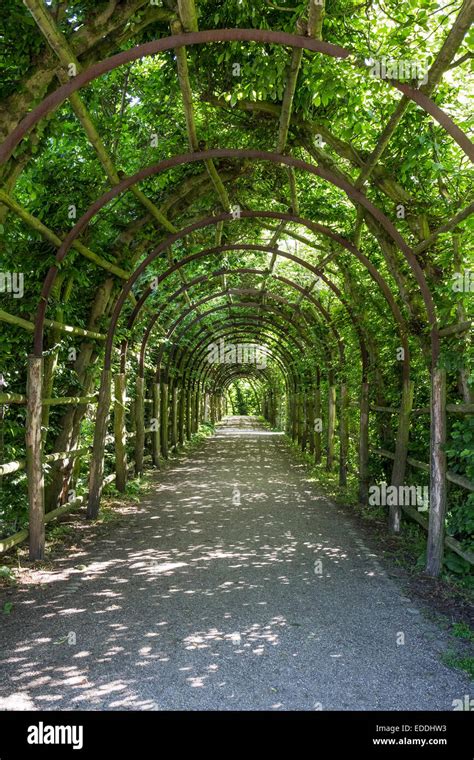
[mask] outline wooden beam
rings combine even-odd
[[[62,245],[63,240],[39,220],[31,214],[0,188],[0,201],[12,211],[33,230],[37,232],[45,239],[58,248]],[[104,259],[77,240],[75,240],[73,246],[80,254],[101,268],[111,273],[124,280],[128,280],[130,276],[128,272],[108,261]]]
[[[115,378],[114,422],[115,461],[116,469],[116,486],[118,491],[124,492],[126,487],[127,475],[126,429],[125,421],[126,417],[126,377],[124,373],[118,373]]]
[[[44,519],[45,514],[44,501],[44,480],[42,462],[42,433],[41,429],[42,411],[41,399],[42,395],[43,359],[33,356],[29,356],[28,362],[27,395],[28,399],[26,431],[26,461],[28,488],[29,512],[29,531],[30,543],[29,556],[32,561],[44,559],[45,538]]]
[[[135,447],[135,472],[137,476],[141,475],[143,471],[144,445],[145,437],[144,403],[145,387],[145,382],[143,377],[137,376],[136,381],[135,415],[135,426],[136,430]]]
[[[105,335],[80,328],[62,324],[62,323],[52,320],[47,319],[45,322],[46,327],[52,328],[66,334],[76,335],[82,337],[86,337],[94,340],[105,341],[106,337]],[[0,310],[0,322],[4,322],[21,328],[29,332],[33,333],[35,329],[34,323],[17,316],[10,314],[4,310]]]

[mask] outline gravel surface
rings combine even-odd
[[[445,634],[426,618],[389,575],[348,514],[324,498],[308,477],[305,467],[293,460],[280,435],[263,429],[252,418],[229,418],[198,452],[180,458],[164,475],[158,475],[151,491],[130,518],[112,526],[105,536],[84,547],[80,558],[64,557],[55,571],[43,574],[43,583],[15,593],[12,613],[1,617],[0,709],[295,710],[452,710],[452,701],[470,693],[469,677],[445,667],[438,657],[446,648]]]

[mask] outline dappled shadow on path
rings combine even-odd
[[[82,542],[67,559],[57,560],[57,569],[39,574],[40,586],[23,588],[15,602],[15,613],[3,624],[0,666],[6,675],[0,688],[0,707],[27,709],[313,709],[316,704],[343,709],[377,707],[381,687],[385,690],[381,705],[391,709],[379,663],[400,666],[401,654],[394,641],[398,630],[416,635],[416,619],[398,599],[387,594],[385,573],[341,511],[316,492],[301,465],[290,460],[280,435],[257,427],[255,422],[229,419],[198,453],[182,457],[170,472],[156,478],[151,494],[103,539]],[[414,678],[422,678],[426,662],[411,662]],[[392,680],[392,696],[399,700],[401,685]],[[376,616],[376,625],[367,624],[368,611]]]

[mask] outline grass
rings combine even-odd
[[[460,622],[458,623],[454,623],[452,627],[452,633],[456,638],[460,638],[474,643],[474,632],[468,624],[464,622]]]
[[[474,680],[474,656],[464,656],[457,653],[452,650],[447,650],[441,657],[442,662],[449,667],[462,670],[468,674]]]

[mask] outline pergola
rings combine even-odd
[[[279,398],[284,392],[286,432],[320,464],[325,450],[328,470],[338,461],[340,485],[345,486],[351,466],[350,408],[357,404],[356,466],[360,503],[367,503],[372,457],[392,460],[391,485],[403,486],[408,466],[429,471],[430,493],[426,572],[440,574],[445,544],[472,563],[472,556],[444,534],[448,481],[472,491],[470,480],[448,470],[445,449],[448,414],[471,414],[474,406],[468,389],[462,398],[447,399],[447,370],[440,359],[444,344],[454,338],[464,345],[472,321],[461,314],[446,325],[427,262],[441,237],[450,233],[457,245],[462,224],[472,212],[472,203],[445,218],[436,229],[410,219],[410,240],[406,232],[405,211],[411,196],[384,165],[392,140],[406,112],[421,113],[444,131],[444,139],[472,161],[474,148],[466,134],[435,96],[444,73],[451,67],[474,15],[474,2],[465,0],[429,71],[425,85],[382,79],[377,85],[394,99],[393,110],[369,155],[362,157],[354,145],[337,137],[325,125],[306,123],[293,106],[305,55],[332,60],[334,67],[346,67],[372,86],[371,60],[323,39],[325,3],[311,0],[297,34],[272,29],[232,28],[199,30],[194,0],[178,0],[178,12],[146,2],[112,3],[117,14],[123,12],[121,42],[126,38],[126,21],[138,9],[171,27],[171,33],[116,52],[117,43],[93,46],[95,61],[65,35],[42,0],[24,0],[55,58],[54,74],[60,82],[10,126],[0,147],[0,165],[5,168],[0,203],[57,251],[44,279],[33,318],[1,310],[0,319],[10,329],[30,332],[33,338],[26,388],[23,394],[1,393],[0,403],[27,405],[26,459],[0,465],[4,477],[26,467],[28,480],[30,558],[39,560],[44,554],[45,522],[85,499],[67,500],[77,461],[90,455],[87,516],[97,517],[104,484],[115,478],[117,489],[124,490],[130,473],[126,441],[134,437],[134,474],[142,474],[148,455],[155,466],[194,434],[203,420],[218,421],[225,413],[225,392],[237,377],[250,377],[258,391],[262,414],[277,427]],[[147,164],[128,176],[119,170],[87,107],[86,89],[111,73],[172,51],[182,98],[188,144],[181,153]],[[30,139],[68,101],[105,173],[108,187],[81,213],[66,236],[58,234],[13,197],[14,182]],[[215,133],[215,148],[201,143],[189,70],[190,51],[232,44],[279,47],[289,59],[281,105],[241,100],[233,105],[211,94],[207,104],[217,112],[239,114],[248,141],[240,147],[226,146]],[[399,405],[387,406],[376,403],[373,342],[364,308],[365,293],[350,285],[347,260],[376,293],[400,347]],[[63,323],[55,307],[72,254],[78,267],[86,259],[101,275],[87,328]],[[255,209],[234,201],[233,186],[249,166],[284,176],[289,188],[286,210],[274,210],[262,196]],[[353,232],[304,216],[299,186],[312,179],[316,195],[322,187],[338,193]],[[54,382],[61,359],[50,346],[58,334],[81,340],[75,368],[83,390],[80,396],[54,396]],[[207,346],[222,338],[231,343],[251,342],[262,346],[268,359],[267,368],[207,362]],[[192,189],[183,193],[184,221],[172,220],[147,190],[147,183],[181,170]],[[123,234],[117,202],[130,197],[153,231],[131,256],[122,256],[125,238],[133,243],[139,215]],[[419,415],[430,421],[430,462],[419,462],[408,455],[411,424]],[[98,251],[88,244],[92,227],[106,212],[118,225],[118,250]],[[430,375],[430,407],[414,409],[413,352]],[[274,129],[273,142],[265,147],[249,147],[254,113],[263,113]],[[397,420],[393,451],[371,441],[372,414],[380,427],[390,414]],[[49,412],[57,404],[65,407],[63,426],[52,453],[46,453]],[[96,414],[92,453],[81,442],[81,420],[95,406]],[[359,361],[359,387],[355,395],[348,378],[348,352]],[[195,208],[197,176],[213,204],[204,212]],[[106,447],[114,443],[115,472],[108,476],[104,468]],[[400,532],[401,507],[390,507],[389,529]],[[376,240],[383,268],[372,257],[363,236]],[[56,466],[51,486],[45,490],[46,463]],[[25,530],[2,543],[5,550],[26,537]],[[127,426],[127,394],[134,397],[132,424]],[[426,519],[408,507],[407,513],[423,525]],[[271,233],[256,243],[254,229]],[[136,370],[130,375],[130,355],[137,356]],[[100,366],[100,380],[86,368]],[[325,416],[323,433],[313,422]],[[102,19],[103,31],[113,22],[111,16]],[[298,244],[312,255],[298,253]],[[239,257],[234,267],[226,258]],[[413,329],[421,318],[422,330]]]

